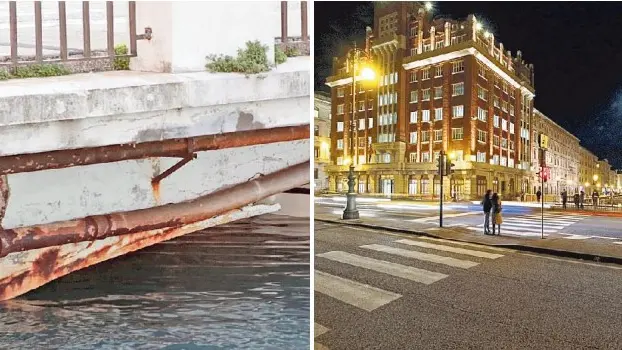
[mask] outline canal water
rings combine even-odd
[[[309,254],[309,218],[296,218],[285,216],[265,215],[187,235],[71,274],[18,298],[0,304],[0,349],[309,349],[310,285]]]

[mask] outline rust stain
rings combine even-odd
[[[154,198],[155,201],[157,205],[160,205],[161,201],[160,190],[160,182],[151,182],[152,190]]]
[[[203,196],[184,202],[131,211],[91,216],[75,220],[17,228],[10,230],[0,230],[0,258],[10,253],[80,242],[169,227],[177,227],[208,219],[234,209],[253,203],[270,196],[309,183],[309,161],[307,161],[259,178]]]
[[[205,228],[207,224],[203,221],[174,228],[163,228],[138,232],[112,238],[110,242],[91,252],[84,258],[75,258],[78,247],[74,247],[74,251],[64,256],[59,256],[60,248],[56,247],[45,248],[38,251],[23,252],[18,254],[35,255],[26,260],[34,261],[32,266],[25,271],[0,279],[0,301],[10,299],[39,287],[53,280],[87,267],[131,252]],[[234,221],[233,214],[241,212],[237,208],[217,217],[215,224],[219,225]]]
[[[0,229],[2,229],[2,221],[3,221],[8,203],[10,192],[8,182],[8,177],[5,175],[0,175]]]

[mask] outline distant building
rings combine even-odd
[[[534,108],[534,116],[532,125],[533,139],[537,141],[539,133],[543,133],[549,137],[548,149],[546,152],[546,166],[550,168],[550,177],[544,185],[543,193],[558,195],[565,190],[570,194],[577,193],[582,185],[579,175],[580,171],[581,157],[579,139],[556,123],[538,110]],[[533,147],[532,152],[532,160],[533,180],[534,186],[540,187],[539,179],[536,173],[539,171],[540,161],[540,153],[538,147]],[[597,160],[595,156],[591,163]]]
[[[331,142],[330,138],[331,104],[329,95],[321,92],[316,92],[314,98],[314,176],[315,192],[322,192],[328,190],[328,176],[325,170],[325,166],[330,164],[330,146]]]

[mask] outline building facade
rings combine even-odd
[[[580,165],[582,161],[580,155],[580,140],[535,108],[532,126],[532,139],[537,140],[540,133],[547,135],[549,139],[548,145],[548,149],[545,153],[545,164],[550,170],[550,176],[548,180],[544,185],[543,193],[558,195],[565,190],[570,194],[578,193],[584,182],[580,176]],[[541,162],[541,154],[537,146],[532,148],[532,170],[534,187],[540,187],[538,173]],[[590,152],[587,163],[592,165],[597,159]]]
[[[516,198],[521,191],[532,192],[532,128],[534,88],[533,66],[524,62],[520,50],[514,55],[493,37],[472,14],[463,21],[446,18],[433,18],[421,3],[413,2],[375,2],[374,27],[368,31],[365,50],[372,56],[377,79],[371,87],[356,81],[353,90],[352,65],[346,58],[334,58],[333,75],[326,80],[331,89],[331,134],[332,164],[328,169],[330,191],[344,191],[349,161],[355,163],[358,193],[431,197],[438,197],[441,181],[437,173],[437,159],[441,150],[454,156],[455,173],[443,179],[445,187],[459,199],[478,198],[489,188],[507,198]]]
[[[316,92],[314,96],[314,192],[323,192],[328,190],[328,177],[325,167],[330,164],[330,148],[331,140],[330,136],[331,120],[331,100],[329,95],[321,92]]]

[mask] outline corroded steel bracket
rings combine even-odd
[[[306,161],[268,175],[205,195],[189,201],[130,211],[91,216],[75,220],[23,227],[5,230],[0,229],[0,258],[12,253],[79,242],[100,240],[109,237],[165,228],[176,228],[213,217],[234,209],[257,202],[265,198],[309,183],[309,172],[310,162]]]
[[[156,185],[160,183],[160,181],[169,176],[173,173],[178,170],[186,164],[197,157],[196,153],[186,157],[178,162],[162,173],[154,177],[151,181],[152,185]]]

